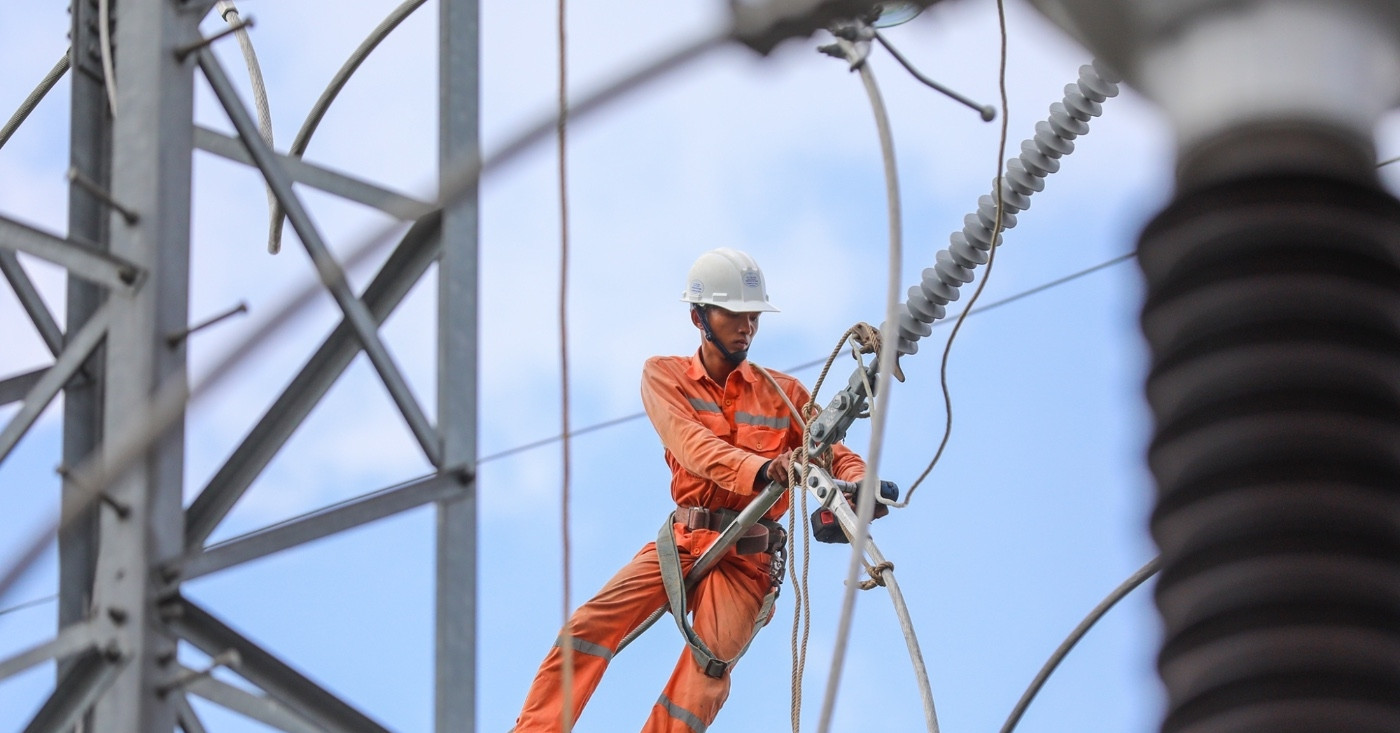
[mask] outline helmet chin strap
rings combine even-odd
[[[729,351],[715,336],[709,322],[708,309],[698,304],[692,305],[698,311],[699,319],[705,338],[717,348],[724,359],[732,364],[737,366],[746,360],[748,349],[733,352]]]

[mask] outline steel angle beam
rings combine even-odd
[[[270,527],[210,547],[184,560],[178,574],[185,580],[193,579],[403,512],[433,501],[449,498],[462,492],[470,477],[447,474],[435,474],[402,485],[396,486],[308,516]]]
[[[126,663],[126,657],[114,658],[104,653],[92,652],[77,659],[60,677],[56,689],[25,728],[23,733],[67,733],[114,681]]]
[[[208,733],[185,694],[178,694],[174,700],[177,723],[184,733]]]
[[[106,335],[113,307],[109,304],[101,308],[76,335],[58,359],[33,385],[25,397],[23,406],[0,433],[0,463],[4,460],[50,402],[77,371]]]
[[[374,184],[303,160],[293,156],[274,154],[276,159],[292,180],[381,211],[402,220],[416,220],[433,209],[433,205]],[[195,129],[195,145],[199,149],[229,160],[251,166],[256,165],[241,140],[198,125]]]
[[[474,475],[477,458],[478,238],[479,224],[477,186],[444,208],[442,228],[443,253],[438,270],[438,420],[443,443],[443,468],[466,470]],[[439,503],[436,529],[435,570],[434,730],[438,733],[469,733],[476,730],[477,602],[477,505],[474,485],[466,491]],[[478,0],[441,0],[439,7],[439,190],[450,190],[465,161],[480,160],[479,109],[480,10]]]
[[[239,661],[230,666],[233,670],[315,724],[317,729],[334,733],[366,733],[387,732],[386,728],[346,703],[189,600],[180,598],[170,601],[167,610],[171,611],[169,625],[175,633],[207,654],[214,656],[230,650],[237,652]]]
[[[359,349],[348,319],[344,319],[326,338],[300,371],[186,510],[186,544],[189,549],[199,548],[353,360]],[[435,212],[414,223],[365,291],[361,300],[377,324],[382,324],[421,278],[440,252],[440,214]]]
[[[0,379],[0,406],[6,405],[22,400],[49,368],[41,368],[9,377],[4,379]]]
[[[256,125],[216,57],[208,48],[198,51],[199,66],[270,189],[283,208],[316,267],[319,276],[351,325],[367,356],[429,461],[435,466],[441,465],[441,448],[439,436],[416,399],[377,330],[377,322],[353,293],[343,270],[332,254],[292,187],[292,181],[261,137]]]
[[[14,252],[0,248],[0,271],[9,282],[17,297],[39,334],[52,354],[57,357],[63,348],[63,332]]]
[[[132,263],[91,246],[53,235],[0,215],[0,249],[24,252],[63,267],[71,274],[120,291],[129,291],[139,284],[144,271]]]
[[[0,662],[0,682],[35,665],[50,659],[62,660],[80,652],[91,650],[97,644],[97,635],[91,622],[84,622],[66,626],[55,638],[14,655]]]
[[[191,682],[185,687],[186,691],[224,708],[279,730],[291,733],[321,733],[321,729],[299,716],[275,699],[249,692],[212,677],[205,677]]]

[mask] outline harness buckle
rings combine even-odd
[[[716,679],[721,679],[729,667],[729,663],[719,659],[712,659],[705,665],[704,674],[707,676]]]

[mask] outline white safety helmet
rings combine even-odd
[[[768,302],[764,277],[755,260],[746,253],[727,247],[723,247],[703,253],[691,267],[687,276],[687,286],[680,299],[688,303],[717,306],[733,312],[778,312],[777,308]]]

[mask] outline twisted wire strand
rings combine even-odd
[[[215,7],[221,18],[230,26],[236,28],[235,32],[248,72],[254,100],[260,135],[271,149],[274,141],[272,121],[266,87],[261,69],[251,37],[245,25],[240,27],[240,16],[238,8],[231,0],[219,0]],[[270,218],[276,216],[280,205],[271,187],[265,186]]]
[[[22,102],[16,111],[0,130],[0,149],[3,147],[47,94],[67,72],[71,65],[71,48],[59,60],[46,74],[37,86]]]
[[[117,105],[116,98],[117,94],[111,33],[110,5],[112,0],[99,0],[98,7],[98,30],[101,68],[110,114],[114,119],[117,115]]]

